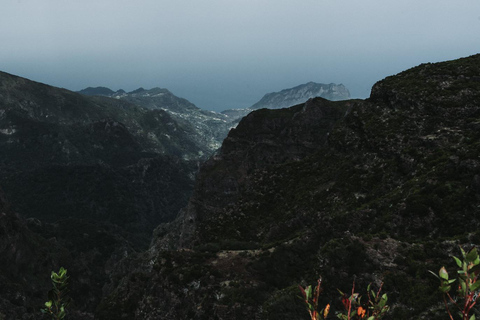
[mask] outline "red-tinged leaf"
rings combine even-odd
[[[306,295],[305,291],[303,287],[299,285],[299,288],[301,292],[304,299],[306,299]]]
[[[447,270],[446,271],[445,267],[442,267],[439,271],[439,277],[444,280],[448,280],[449,278]]]
[[[342,299],[342,303],[344,306],[347,311],[350,307],[350,299],[349,299],[345,296],[343,296]]]

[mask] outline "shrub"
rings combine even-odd
[[[66,314],[66,308],[69,302],[69,299],[67,295],[67,289],[68,281],[67,270],[61,267],[58,273],[52,272],[51,277],[53,289],[48,292],[49,301],[45,302],[45,307],[40,311],[44,314],[50,316],[54,320],[61,320],[65,318]]]
[[[443,267],[439,270],[438,275],[431,271],[432,274],[440,280],[439,290],[443,293],[445,307],[451,320],[455,319],[454,315],[457,314],[451,310],[455,308],[458,312],[459,318],[463,320],[475,320],[475,314],[469,316],[480,297],[480,281],[477,281],[480,270],[480,258],[476,248],[472,248],[468,253],[462,248],[460,247],[462,255],[462,260],[454,256],[454,259],[460,270],[457,270],[458,278],[450,279],[447,271],[445,267]],[[458,279],[457,295],[451,294],[452,284]]]
[[[367,290],[368,301],[366,304],[362,304],[361,300],[362,296],[355,292],[355,283],[354,281],[350,296],[338,290],[342,297],[342,303],[345,309],[345,310],[337,313],[337,318],[344,320],[362,319],[371,320],[380,320],[390,309],[388,305],[386,304],[388,299],[387,294],[381,295],[382,284],[376,293],[371,289],[371,285],[368,285]],[[330,304],[327,304],[322,310],[318,311],[318,297],[322,291],[321,278],[317,280],[317,285],[313,290],[311,286],[304,288],[300,286],[301,293],[306,304],[311,320],[320,320],[327,319],[330,309]]]

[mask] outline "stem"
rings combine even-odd
[[[354,295],[355,281],[353,281],[352,288],[352,292],[350,298],[351,299],[349,304],[348,315],[347,314],[348,320],[350,320],[351,309],[353,297]]]
[[[445,295],[444,296],[444,301],[446,309],[451,320],[454,320],[453,316],[451,314],[450,310],[449,310],[447,301]],[[450,295],[449,298],[451,299]]]

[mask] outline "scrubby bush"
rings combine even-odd
[[[450,279],[449,274],[444,266],[439,270],[438,275],[431,271],[432,274],[440,280],[440,285],[439,289],[443,294],[444,302],[446,310],[451,320],[457,319],[468,320],[475,320],[474,307],[480,297],[480,281],[477,281],[480,271],[480,258],[477,250],[475,247],[467,252],[461,246],[462,260],[454,256],[454,260],[459,268],[457,271],[457,278]],[[456,282],[457,292],[456,296],[452,291],[452,285]]]
[[[45,307],[40,311],[44,314],[51,317],[51,319],[56,320],[61,320],[65,318],[66,314],[66,308],[69,302],[69,299],[67,295],[67,289],[68,281],[67,270],[61,267],[58,273],[52,272],[51,277],[53,289],[48,292],[49,301],[45,302]]]
[[[367,292],[368,302],[362,304],[362,296],[358,293],[355,292],[355,283],[354,281],[350,296],[338,290],[341,296],[342,303],[345,310],[336,313],[337,318],[344,320],[362,319],[373,320],[380,320],[386,315],[390,308],[386,303],[388,299],[387,294],[381,294],[382,284],[376,293],[371,289],[371,285],[368,285]],[[327,319],[330,311],[330,304],[328,304],[322,309],[318,311],[318,300],[319,296],[322,291],[321,284],[321,278],[317,280],[317,284],[313,290],[311,286],[304,288],[300,286],[301,293],[307,307],[311,320],[320,320]]]

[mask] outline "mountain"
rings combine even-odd
[[[149,110],[125,101],[102,97],[89,97],[0,72],[0,182],[15,211],[26,217],[32,217],[51,222],[68,218],[87,219],[112,223],[123,228],[135,238],[139,237],[148,243],[149,234],[158,223],[172,220],[180,208],[185,205],[193,186],[193,180],[198,161],[208,150],[190,139],[191,132],[161,110]]]
[[[74,300],[69,319],[91,319],[102,294],[102,287],[110,280],[108,274],[120,260],[148,247],[153,230],[159,223],[171,221],[186,204],[192,191],[198,164],[209,150],[204,145],[190,139],[191,128],[178,122],[163,110],[150,110],[126,101],[100,96],[88,96],[57,88],[5,73],[0,72],[0,184],[5,192],[0,195],[0,253],[2,257],[0,265],[0,318],[13,319],[38,319],[38,311],[47,298],[46,294],[51,287],[49,273],[61,266],[66,267],[71,275],[70,294]]]
[[[317,97],[321,97],[333,101],[345,100],[350,99],[350,94],[347,88],[342,84],[337,85],[332,83],[328,84],[324,84],[312,82],[310,82],[291,88],[282,90],[279,92],[274,92],[266,94],[257,102],[248,108],[246,109],[232,109],[221,112],[233,119],[239,119],[245,116],[253,110],[265,108],[270,109],[277,109],[290,107],[299,104],[303,103],[309,99]]]
[[[342,307],[336,288],[348,293],[355,279],[355,288],[361,290],[371,283],[377,288],[382,283],[392,309],[387,319],[438,319],[446,316],[437,281],[427,272],[445,265],[449,270],[456,266],[450,254],[458,254],[458,245],[469,247],[480,243],[480,160],[480,54],[466,58],[434,64],[424,64],[378,82],[373,86],[370,99],[332,102],[318,97],[288,109],[254,111],[240,121],[239,125],[229,133],[220,150],[201,167],[192,197],[177,219],[156,229],[149,251],[119,264],[110,277],[117,279],[105,287],[105,295],[96,312],[97,319],[307,319],[307,312],[299,296],[298,284],[313,284],[320,275],[324,280],[320,304],[332,303],[332,312]]]
[[[115,92],[108,88],[104,87],[88,87],[78,92],[85,95],[104,95],[106,96],[114,94]]]
[[[128,93],[124,92],[123,90],[115,92],[109,89],[105,90],[101,87],[93,88],[89,88],[79,91],[79,93],[90,95],[97,95],[106,96],[131,103],[145,108],[151,110],[161,110],[165,112],[184,127],[188,128],[189,138],[198,145],[202,145],[204,150],[204,154],[208,156],[220,147],[223,140],[232,126],[228,117],[220,113],[200,109],[186,99],[180,98],[172,94],[169,90],[160,88],[153,88],[148,90],[140,88]]]
[[[285,89],[278,92],[269,93],[263,96],[261,100],[254,104],[249,108],[254,110],[263,108],[274,109],[284,108],[299,104],[304,102],[311,98],[320,97],[333,101],[346,100],[350,98],[350,94],[343,84],[324,84],[309,82],[289,89]]]

